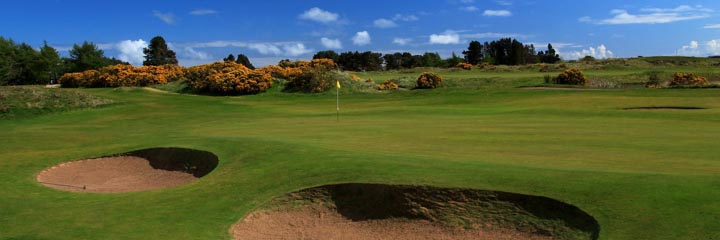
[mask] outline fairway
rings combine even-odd
[[[83,89],[79,91],[112,100],[114,104],[99,108],[0,120],[0,190],[0,239],[230,239],[230,227],[246,215],[276,197],[306,188],[339,183],[377,183],[479,189],[549,197],[576,206],[594,217],[600,225],[599,239],[720,239],[720,150],[720,89],[623,89],[596,91],[531,90],[518,88],[529,83],[540,83],[542,75],[521,73],[471,80],[460,78],[446,80],[449,87],[430,90],[395,91],[379,93],[340,92],[341,112],[337,122],[335,112],[335,93],[307,94],[283,93],[274,89],[262,94],[238,97],[224,97],[175,94],[138,88]],[[40,171],[60,163],[158,147],[179,147],[213,152],[219,159],[219,165],[206,176],[185,185],[165,189],[137,192],[104,194],[67,192],[45,187],[34,180]],[[697,107],[703,109],[632,109],[653,106]]]

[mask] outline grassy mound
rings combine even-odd
[[[74,90],[47,88],[39,86],[5,86],[0,88],[0,118],[9,118],[38,115],[79,109],[98,107],[114,103],[114,101],[97,97],[90,94]]]

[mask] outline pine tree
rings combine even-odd
[[[482,61],[483,59],[483,46],[480,42],[476,41],[471,41],[469,45],[467,50],[462,52],[465,58],[465,61],[470,64],[475,65]]]
[[[171,65],[177,65],[176,53],[168,48],[166,41],[160,36],[156,36],[150,41],[150,45],[142,50],[145,55],[145,60],[143,63],[144,66],[157,66],[170,64]]]
[[[236,63],[241,64],[250,69],[255,69],[255,68],[252,64],[247,56],[243,54],[238,54],[236,61]]]
[[[226,62],[235,62],[236,60],[234,55],[233,54],[229,54],[228,57],[224,58],[223,61]]]

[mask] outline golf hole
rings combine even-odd
[[[249,214],[233,226],[230,231],[235,239],[441,239],[598,239],[600,228],[598,222],[591,216],[575,206],[545,197],[493,191],[415,186],[350,183],[324,186],[302,190],[273,200],[267,205],[256,211]]]
[[[181,148],[151,148],[105,157],[67,162],[51,167],[40,172],[37,176],[37,181],[45,186],[61,190],[75,192],[94,192],[101,193],[124,192],[132,192],[173,187],[189,183],[210,173],[218,164],[218,157],[212,153],[204,151]]]

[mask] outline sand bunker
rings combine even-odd
[[[464,189],[454,189],[414,186],[403,186],[368,184],[342,184],[317,187],[296,192],[274,200],[267,206],[248,215],[231,228],[231,233],[235,239],[598,239],[599,226],[596,220],[576,207],[549,198],[501,192]]]
[[[131,152],[114,156],[68,162],[44,170],[38,174],[37,181],[48,187],[73,192],[96,192],[100,193],[123,192],[132,192],[172,187],[189,183],[207,174],[217,166],[218,160],[214,154],[207,152],[189,149],[175,148],[154,148]]]

